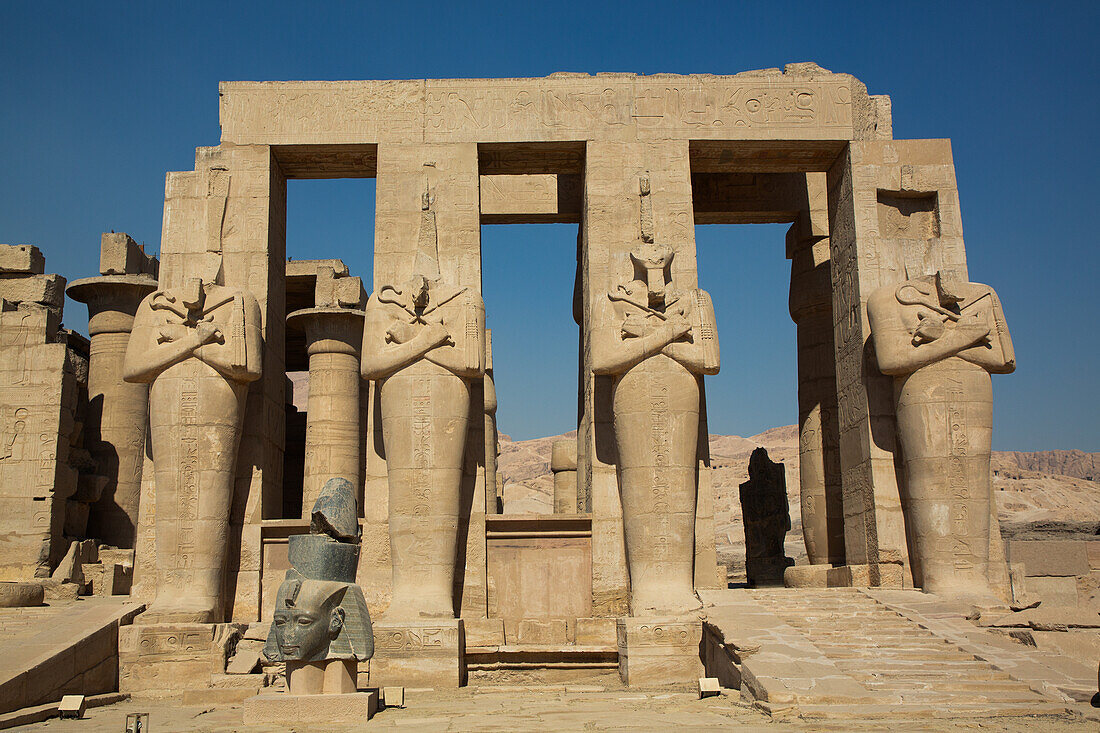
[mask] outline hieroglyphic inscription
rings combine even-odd
[[[457,627],[386,628],[379,625],[374,628],[375,647],[378,651],[389,652],[437,650],[438,651],[452,650],[457,647],[458,639]]]
[[[413,448],[413,462],[415,470],[413,516],[427,516],[431,510],[431,470],[433,466],[432,431],[431,379],[422,377],[414,382],[412,401],[413,420],[412,424]]]
[[[648,381],[652,387],[650,395],[650,443],[654,462],[652,486],[651,509],[654,515],[653,528],[655,536],[651,538],[654,548],[654,558],[659,562],[668,559],[671,551],[669,534],[671,530],[668,496],[670,488],[669,465],[672,448],[671,432],[672,428],[671,416],[669,408],[669,387],[664,380],[654,379]]]
[[[965,409],[965,396],[961,385],[957,380],[949,379],[947,385],[947,403],[946,410],[949,451],[947,473],[947,483],[951,504],[951,549],[954,567],[959,570],[968,570],[973,568],[973,553],[969,544],[970,534],[969,509],[970,493],[967,468],[969,445]]]
[[[630,127],[697,134],[708,131],[766,128],[852,128],[852,81],[845,75],[808,79],[795,76],[755,77],[622,76],[613,78],[587,77],[502,80],[311,83],[223,83],[221,119],[224,140],[245,143],[306,141],[328,137],[334,140],[370,142],[384,136],[473,132],[492,137],[536,131],[552,134],[583,129],[599,135]]]
[[[192,582],[195,570],[196,542],[196,521],[198,517],[199,495],[199,433],[198,388],[194,378],[182,380],[179,400],[180,420],[180,450],[178,474],[177,513],[177,527],[178,549],[174,557],[176,566],[169,571],[165,582],[184,584]]]

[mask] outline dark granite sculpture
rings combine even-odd
[[[310,694],[356,692],[356,662],[368,660],[373,654],[374,646],[370,617],[361,588],[355,583],[360,537],[354,488],[347,479],[333,478],[327,482],[313,508],[309,535],[291,535],[288,545],[289,568],[277,594],[273,622],[264,651],[269,660],[286,661],[288,685],[291,694]]]
[[[771,461],[765,449],[761,447],[754,450],[750,457],[748,472],[750,480],[741,484],[739,489],[746,543],[746,571],[749,584],[753,586],[783,585],[784,570],[795,562],[784,554],[784,536],[791,528],[791,524],[783,464]]]

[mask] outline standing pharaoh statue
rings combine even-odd
[[[435,217],[429,194],[424,193],[418,249],[411,278],[405,283],[380,285],[367,303],[362,353],[362,377],[379,382],[381,418],[389,487],[389,530],[393,568],[393,600],[383,619],[395,621],[423,618],[454,618],[453,592],[464,453],[469,419],[471,381],[483,377],[485,346],[484,307],[479,291],[446,283],[439,270]]]
[[[156,598],[149,610],[140,616],[139,623],[210,623],[223,621],[223,580],[233,488],[248,383],[260,377],[262,352],[261,315],[257,300],[248,292],[192,277],[176,287],[160,289],[145,298],[139,306],[124,363],[125,381],[150,383],[150,432],[155,471]]]
[[[992,401],[990,373],[1011,373],[1015,368],[1014,350],[997,294],[987,285],[951,280],[942,272],[877,289],[868,300],[868,313],[879,369],[894,377],[897,427],[904,473],[904,507],[910,538],[915,580],[928,592],[994,603],[996,594],[990,583],[991,563],[999,560],[990,556],[991,532],[998,532],[990,476]]]
[[[686,612],[701,606],[694,592],[695,527],[700,396],[700,376],[719,372],[719,349],[713,308],[709,294],[699,289],[679,290],[671,280],[670,266],[674,255],[672,249],[647,243],[631,255],[634,276],[615,287],[597,306],[592,337],[592,363],[595,374],[613,376],[612,406],[628,568],[631,588],[631,611],[634,616]]]

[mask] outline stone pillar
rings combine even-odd
[[[306,422],[306,436],[302,510],[302,518],[307,520],[326,482],[332,478],[344,478],[351,482],[357,494],[360,486],[360,454],[361,450],[360,421],[360,357],[364,312],[358,309],[318,307],[296,311],[287,316],[287,326],[305,331],[309,366],[309,398]]]
[[[797,328],[799,436],[799,474],[803,533],[810,565],[839,565],[844,563],[844,522],[839,460],[836,383],[833,335],[833,319],[828,239],[810,240],[793,241],[790,299],[790,311]]]
[[[898,453],[893,379],[879,371],[871,343],[867,303],[871,293],[883,286],[899,284],[912,277],[941,271],[960,281],[968,281],[958,195],[949,140],[870,140],[852,142],[828,172],[829,215],[839,438],[845,523],[845,563],[850,566],[866,564],[871,585],[879,585],[879,563],[904,564],[903,583],[912,584],[902,498],[906,492],[896,473]]]
[[[677,290],[688,292],[697,287],[693,208],[687,141],[588,141],[585,149],[584,217],[581,227],[581,267],[583,363],[581,381],[583,393],[578,454],[584,458],[578,466],[579,494],[589,498],[592,515],[593,555],[593,614],[600,616],[619,616],[628,613],[629,580],[627,574],[622,505],[617,474],[619,459],[613,425],[613,375],[596,375],[593,369],[593,333],[609,295],[632,271],[631,251],[648,240],[674,249],[670,277]],[[698,495],[711,489],[702,481],[696,485],[693,528],[687,540],[694,543],[695,564],[709,559],[710,574],[717,582],[713,550],[715,537],[696,534],[694,527],[713,504],[712,497]],[[640,180],[647,179],[646,194],[640,197]]]
[[[116,547],[132,549],[135,545],[147,424],[148,384],[125,382],[122,378],[123,362],[138,305],[144,297],[155,290],[157,263],[124,233],[104,233],[101,247],[101,276],[78,280],[68,285],[67,294],[74,300],[87,304],[89,311],[90,358],[88,384],[89,412],[85,433],[88,448],[96,462],[98,474],[106,479],[102,493],[89,512],[88,535]]]
[[[570,514],[578,512],[577,487],[577,439],[567,439],[553,442],[550,465],[553,476],[553,499],[554,513],[565,513]]]

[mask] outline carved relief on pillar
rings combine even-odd
[[[894,377],[898,434],[905,476],[903,502],[911,544],[910,551],[916,580],[927,592],[990,601],[996,593],[990,582],[990,554],[993,500],[990,477],[992,410],[991,373],[1011,373],[1016,368],[1013,347],[999,299],[990,286],[951,279],[942,272],[881,287],[872,294],[867,307],[879,370]]]
[[[622,503],[633,615],[684,612],[700,606],[694,591],[694,578],[697,448],[700,397],[699,376],[719,372],[719,350],[713,309],[709,294],[699,289],[679,290],[671,277],[672,249],[644,242],[631,256],[633,274],[610,291],[596,309],[592,339],[592,364],[595,374],[613,376],[613,425],[619,458],[618,475]],[[645,211],[643,206],[643,241],[647,232]]]
[[[381,284],[368,300],[362,350],[362,377],[379,382],[381,420],[389,487],[389,530],[393,568],[393,601],[383,618],[404,621],[425,617],[454,618],[453,586],[464,457],[472,384],[484,374],[485,339],[484,306],[480,293],[473,288],[454,286],[440,273],[435,219],[430,193],[424,193],[418,247],[412,274],[407,282]]]

